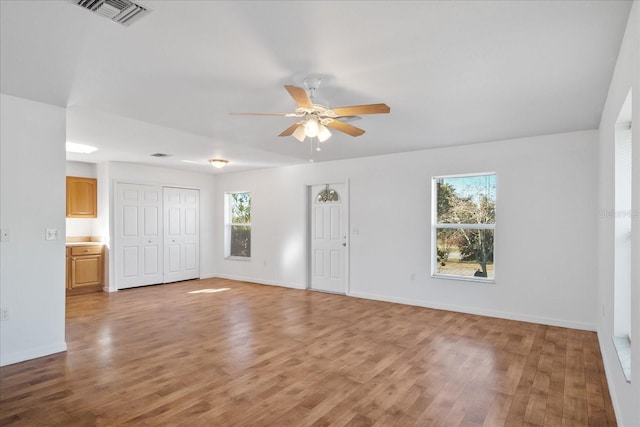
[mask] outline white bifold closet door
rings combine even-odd
[[[162,187],[134,184],[117,184],[115,193],[114,224],[114,241],[116,285],[117,289],[121,289],[159,283],[163,283],[163,254],[162,195]]]
[[[199,278],[199,190],[163,187],[164,213],[164,283]]]
[[[135,184],[118,183],[115,190],[114,217],[114,244],[115,280],[116,288],[120,289],[199,278],[199,190]]]

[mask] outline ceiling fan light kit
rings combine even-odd
[[[317,118],[316,118],[312,116],[308,119],[304,125],[305,131],[305,135],[309,136],[310,137],[317,137],[319,133],[319,126]]]
[[[319,131],[317,137],[321,143],[325,141],[331,137],[331,133],[327,127],[323,125],[319,125]]]
[[[306,136],[305,130],[305,126],[298,126],[297,123],[293,132],[292,131],[292,136],[298,140],[298,141],[303,142]]]

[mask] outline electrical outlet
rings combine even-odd
[[[45,234],[45,240],[57,240],[58,236],[58,229],[54,228],[47,228]]]
[[[9,319],[9,310],[4,308],[0,310],[0,321],[5,321]]]
[[[4,228],[0,230],[0,241],[3,242],[9,242],[10,240],[10,233],[9,229],[5,228]]]

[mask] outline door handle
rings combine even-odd
[[[342,246],[346,247],[348,245],[346,244],[348,243],[344,242],[343,241]]]

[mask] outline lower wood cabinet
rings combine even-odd
[[[73,246],[67,247],[67,293],[80,293],[101,290],[104,282],[104,266],[103,245],[83,245],[81,246]]]

